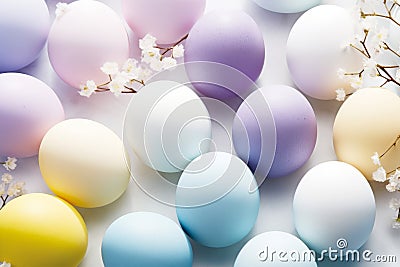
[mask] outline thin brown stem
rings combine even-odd
[[[385,46],[384,49],[389,51],[398,57],[400,57],[400,54],[393,49],[385,42],[383,42],[384,46]]]
[[[379,17],[391,20],[394,23],[398,26],[400,27],[400,23],[390,15],[386,15],[375,13],[365,13],[361,12],[361,16],[362,18],[371,17]]]
[[[353,44],[350,44],[350,48],[351,47],[357,50],[358,51],[364,56],[368,58],[368,54],[364,51]]]
[[[1,196],[2,204],[0,208],[0,210],[5,206],[7,201],[9,197],[9,195],[6,195],[6,197]]]
[[[392,148],[396,146],[397,142],[400,140],[400,136],[399,134],[395,140],[387,150],[381,155],[380,156],[379,158],[381,158],[385,156]]]

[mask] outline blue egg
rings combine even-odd
[[[190,163],[181,175],[178,185],[176,196],[177,214],[179,222],[185,231],[192,239],[201,244],[208,247],[226,247],[236,243],[243,239],[252,229],[256,221],[259,209],[260,201],[259,193],[255,178],[250,170],[244,162],[237,157],[228,153],[222,152],[210,152],[200,156]]]
[[[101,251],[104,267],[192,267],[193,255],[191,246],[182,229],[172,220],[164,216],[155,213],[147,212],[135,212],[123,216],[112,223],[107,230],[103,239]]]
[[[252,0],[256,3],[263,8],[274,12],[283,13],[295,13],[304,11],[309,9],[319,4],[320,4],[321,0]]]

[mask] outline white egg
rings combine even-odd
[[[265,266],[272,267],[286,266],[303,267],[317,267],[315,260],[315,254],[298,238],[288,233],[277,231],[272,231],[260,234],[254,237],[246,243],[239,253],[235,261],[234,267],[261,267]]]
[[[287,43],[287,62],[293,81],[302,92],[314,98],[325,100],[336,99],[336,89],[343,88],[348,92],[352,91],[349,80],[339,78],[338,71],[341,68],[348,72],[359,72],[362,68],[362,55],[354,49],[349,46],[354,38],[356,23],[349,11],[341,7],[332,5],[322,5],[313,8],[304,13],[295,23],[289,35]]]
[[[308,9],[319,4],[322,0],[252,0],[256,3],[263,8],[274,12],[283,13],[295,13],[303,11]]]
[[[301,239],[311,248],[318,252],[330,249],[347,249],[351,250],[358,249],[367,241],[374,225],[376,209],[375,200],[371,187],[363,175],[354,167],[346,163],[337,161],[331,161],[322,163],[309,170],[304,176],[297,187],[294,197],[293,204],[294,220],[296,229]]]
[[[142,88],[132,99],[127,110],[124,125],[124,140],[129,148],[133,150],[144,163],[155,170],[165,172],[178,172],[184,169],[192,160],[200,155],[204,151],[208,150],[209,142],[211,135],[211,122],[207,109],[202,101],[189,87],[172,81],[163,80],[150,83]]]

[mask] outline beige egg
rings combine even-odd
[[[39,164],[42,175],[46,183],[55,194],[76,206],[87,208],[92,208],[106,205],[114,201],[120,197],[126,189],[129,181],[130,175],[125,154],[123,143],[119,137],[113,132],[102,124],[90,120],[82,119],[72,119],[61,122],[50,129],[43,139],[39,151]]]
[[[386,89],[380,88],[367,88],[358,91],[348,98],[343,104],[339,110],[334,123],[333,130],[333,141],[335,150],[338,160],[343,161],[352,165],[359,169],[367,179],[372,179],[372,174],[378,167],[371,161],[371,156],[376,152],[380,155],[384,153],[394,142],[400,133],[400,98],[394,93]],[[395,145],[381,160],[382,166],[389,172],[400,166],[400,147]]]

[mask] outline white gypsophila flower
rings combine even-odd
[[[148,68],[144,68],[140,67],[138,71],[138,78],[136,78],[140,81],[146,81],[152,76],[153,72],[152,70]]]
[[[394,210],[397,211],[400,207],[400,200],[396,198],[392,198],[389,203],[389,208]]]
[[[175,59],[171,57],[167,57],[163,58],[161,62],[162,62],[162,68],[164,69],[168,69],[176,67],[177,63],[176,59]]]
[[[339,68],[337,71],[337,75],[339,79],[343,79],[342,80],[346,78],[346,72],[343,68]]]
[[[178,45],[173,47],[172,54],[173,57],[176,58],[180,58],[184,56],[184,46],[181,44]]]
[[[370,76],[371,77],[376,77],[378,74],[377,65],[378,65],[376,61],[372,58],[371,58],[364,60],[363,65],[365,74]]]
[[[17,163],[17,159],[13,157],[7,157],[7,159],[4,163],[3,166],[7,171],[14,170],[17,166],[16,161]]]
[[[371,160],[372,160],[374,165],[376,165],[381,166],[380,157],[378,153],[376,152],[371,156]]]
[[[363,84],[363,80],[362,77],[357,76],[353,76],[350,80],[350,85],[353,89],[357,90],[362,88]]]
[[[94,93],[97,88],[97,87],[96,83],[92,80],[88,80],[85,85],[81,85],[80,88],[79,94],[82,96],[89,97]]]
[[[162,71],[164,66],[161,60],[153,60],[150,64],[150,68],[153,70],[159,72],[157,71]]]
[[[335,90],[336,94],[336,100],[339,101],[344,101],[346,96],[346,93],[344,89],[342,88],[338,88],[340,89]]]
[[[119,72],[119,68],[118,63],[114,62],[105,62],[101,68],[100,68],[102,72],[106,74],[107,75],[111,75],[111,76],[115,75]]]
[[[399,184],[395,182],[389,182],[386,186],[387,191],[392,193],[398,190],[398,188]]]
[[[0,267],[11,267],[11,264],[4,261],[2,261],[4,262],[0,264]]]
[[[129,74],[136,75],[137,75],[138,71],[138,61],[135,59],[130,58],[123,64],[122,69],[122,71]]]
[[[395,74],[395,77],[396,81],[400,82],[400,68],[398,69],[397,70]]]
[[[116,96],[119,96],[122,92],[124,90],[126,81],[122,79],[113,79],[108,85],[108,87],[112,93]]]
[[[23,182],[19,182],[12,184],[8,187],[7,194],[8,195],[13,197],[17,197],[23,195],[25,191],[24,189],[25,183]]]
[[[392,228],[395,229],[400,229],[400,220],[397,218],[395,218],[392,223]]]
[[[69,6],[67,3],[60,2],[56,4],[56,8],[55,13],[57,19],[61,18],[62,16],[68,12],[70,7]]]
[[[160,49],[156,48],[150,48],[152,49],[144,50],[142,52],[142,56],[141,61],[148,64],[154,63],[154,61],[160,61],[161,56],[160,53]]]
[[[149,34],[146,34],[143,38],[139,40],[139,48],[142,50],[149,50],[158,45],[156,43],[157,39],[155,37]]]
[[[13,176],[12,175],[8,173],[4,173],[1,177],[1,181],[6,184],[10,184],[12,181],[13,180]]]
[[[381,4],[381,0],[358,0],[357,3],[358,7],[359,6],[363,12],[368,13],[372,13],[376,12],[379,8],[379,7],[382,3]]]
[[[1,183],[0,186],[0,196],[3,196],[6,192],[6,187],[5,183]]]
[[[379,167],[375,172],[373,172],[372,176],[373,180],[377,181],[378,182],[385,182],[387,180],[386,171],[383,167]]]

